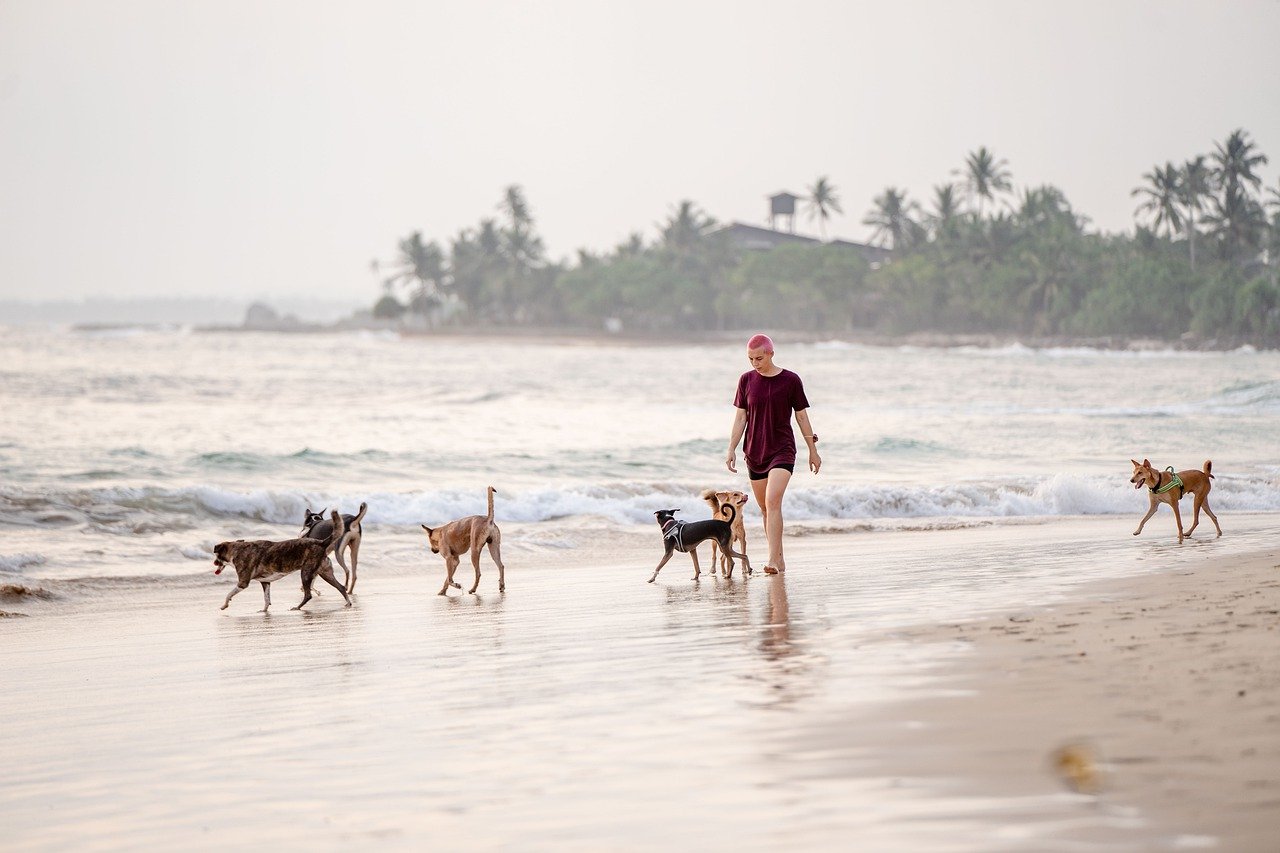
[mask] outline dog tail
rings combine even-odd
[[[732,510],[732,513],[729,517],[727,523],[731,525],[733,524],[737,517],[737,508],[731,503],[726,503],[721,508],[722,515],[725,509]]]
[[[711,488],[706,488],[700,494],[700,498],[709,503],[714,503],[718,504],[718,500],[715,500],[715,490]]]
[[[1212,460],[1206,460],[1203,466],[1202,471],[1211,479],[1215,478],[1212,472]]]
[[[367,502],[362,502],[357,514],[353,519],[349,527],[344,531],[340,531],[339,540],[335,548],[333,549],[338,558],[339,563],[343,565],[341,555],[348,541],[360,524],[367,510]]]
[[[489,486],[487,492],[488,505],[487,522],[492,525],[494,519],[494,495],[496,491],[493,486]]]
[[[325,553],[328,554],[340,543],[344,536],[345,532],[345,524],[341,515],[335,508],[331,515],[331,519],[333,526],[333,530],[329,538],[325,543]]]

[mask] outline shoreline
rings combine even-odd
[[[303,322],[268,326],[225,325],[189,326],[194,334],[272,334],[315,335],[363,332],[377,333],[390,332],[406,340],[439,339],[578,345],[666,346],[740,343],[755,333],[756,329],[613,333],[596,329],[548,326],[528,327],[442,327],[427,330],[392,325],[343,322],[325,324]],[[823,332],[777,329],[772,333],[792,344],[839,342],[857,346],[935,349],[961,348],[994,349],[1021,346],[1031,349],[1090,349],[1112,352],[1230,352],[1248,347],[1263,353],[1273,348],[1245,340],[1132,338],[1121,336],[1045,336],[998,332],[982,333],[955,333],[935,331],[889,334],[863,329]],[[150,323],[76,323],[69,326],[72,331],[93,333],[129,330],[165,331],[188,327],[182,324]]]
[[[866,762],[853,772],[901,777],[977,800],[1003,797],[1048,798],[1067,792],[1081,810],[1101,809],[1121,823],[1151,824],[1157,848],[1214,847],[1236,851],[1269,851],[1280,828],[1280,547],[1230,559],[1213,559],[1123,578],[1091,582],[1057,604],[1004,612],[973,621],[923,625],[893,633],[881,642],[945,649],[944,659],[918,688],[918,695],[872,713],[862,724],[881,743],[880,757]]]

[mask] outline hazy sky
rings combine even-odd
[[[373,300],[378,292],[368,261],[394,258],[397,239],[416,229],[441,242],[494,213],[504,185],[522,184],[552,257],[569,257],[577,248],[608,249],[638,229],[648,238],[680,199],[692,199],[717,219],[763,223],[767,194],[784,188],[800,193],[824,174],[837,186],[845,212],[829,225],[832,235],[865,240],[863,220],[874,196],[895,184],[923,202],[981,144],[1007,160],[1017,185],[1057,184],[1097,229],[1132,228],[1132,189],[1153,165],[1205,152],[1241,126],[1273,161],[1262,172],[1272,187],[1280,174],[1280,2],[845,2],[551,1],[501,2],[231,2],[0,0],[0,298],[183,295],[257,297],[287,294]]]

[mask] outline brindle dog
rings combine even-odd
[[[263,585],[265,614],[271,605],[270,584],[295,571],[302,572],[303,599],[293,610],[299,610],[312,598],[311,588],[314,578],[318,575],[340,592],[349,607],[352,603],[344,587],[337,582],[327,553],[341,542],[345,529],[341,515],[335,510],[332,514],[333,531],[327,540],[297,539],[276,542],[265,540],[237,540],[218,543],[214,549],[215,574],[219,574],[227,564],[234,564],[238,578],[237,586],[229,592],[221,608],[226,610],[231,599],[256,579]]]

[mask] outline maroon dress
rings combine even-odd
[[[734,407],[747,410],[747,422],[745,431],[744,456],[750,472],[760,474],[783,465],[795,465],[796,445],[791,425],[792,412],[806,410],[809,406],[800,377],[790,370],[782,369],[780,373],[768,378],[750,369],[740,377],[734,402]]]

